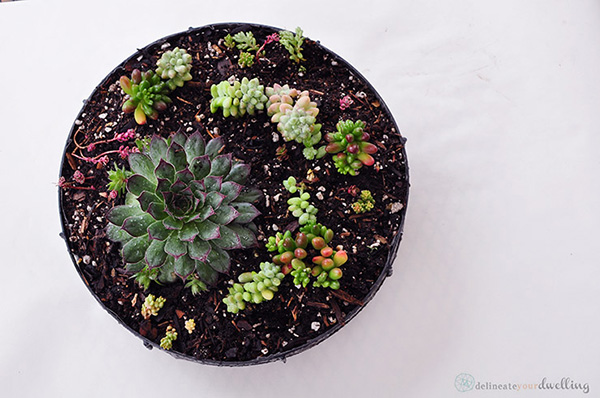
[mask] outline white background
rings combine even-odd
[[[586,397],[581,391],[457,392],[454,378],[465,371],[481,382],[530,384],[567,378],[590,385],[589,396],[600,396],[600,257],[599,253],[600,193],[600,3],[596,1],[346,1],[131,1],[31,1],[0,4],[0,176],[1,188],[0,389],[5,397],[262,397],[266,396],[305,397]],[[63,145],[83,100],[112,68],[139,48],[159,38],[195,26],[228,21],[249,21],[291,29],[301,25],[306,35],[341,55],[361,71],[385,99],[406,138],[411,171],[411,190],[404,236],[393,273],[362,313],[328,341],[287,361],[250,368],[215,368],[177,360],[157,350],[150,351],[99,307],[76,273],[61,239],[56,188]]]

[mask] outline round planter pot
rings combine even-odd
[[[337,55],[316,42],[306,38],[302,46],[304,61],[297,63],[290,60],[288,51],[278,42],[268,42],[252,66],[241,68],[238,63],[240,50],[227,48],[222,39],[229,33],[252,32],[259,46],[280,29],[261,25],[230,23],[195,28],[160,39],[138,51],[114,69],[97,87],[85,103],[70,132],[62,159],[59,198],[63,235],[77,272],[98,302],[121,324],[141,339],[148,348],[157,347],[169,326],[179,333],[169,353],[177,357],[212,365],[243,366],[281,360],[319,344],[351,320],[373,297],[391,271],[401,237],[408,196],[408,167],[404,144],[392,115],[380,96],[359,72]],[[254,220],[257,228],[258,247],[230,251],[231,267],[205,292],[194,296],[181,280],[168,284],[151,283],[147,291],[126,270],[120,253],[121,245],[107,239],[107,211],[124,203],[124,194],[115,198],[107,188],[109,170],[128,167],[127,154],[137,146],[134,142],[156,134],[166,138],[178,131],[189,134],[198,130],[207,140],[220,135],[225,143],[224,150],[252,168],[247,184],[260,189],[265,196],[255,205],[262,214]],[[210,112],[211,86],[231,77],[257,77],[266,88],[276,83],[307,91],[320,110],[317,119],[323,133],[335,132],[339,120],[362,120],[373,144],[377,146],[374,165],[362,167],[358,176],[338,174],[330,154],[315,160],[304,159],[301,143],[285,142],[264,111],[236,118]],[[292,276],[286,276],[272,300],[252,305],[236,314],[228,313],[222,301],[232,283],[241,273],[258,269],[261,262],[270,260],[272,256],[264,247],[267,238],[278,232],[298,229],[297,219],[287,212],[287,201],[292,195],[283,188],[282,181],[291,176],[304,183],[318,212],[318,221],[336,232],[330,246],[348,252],[349,260],[344,266],[339,290],[311,286],[303,287],[294,286]],[[192,80],[169,94],[173,102],[154,120],[139,126],[131,115],[121,111],[125,96],[119,85],[120,76],[131,76],[132,69],[153,70],[163,52],[176,47],[185,49],[192,57]],[[166,303],[156,316],[144,319],[141,314],[142,303],[149,294],[166,298]],[[370,190],[375,200],[374,208],[364,213],[355,213],[352,208],[362,190]],[[197,327],[190,334],[183,325],[192,318]],[[116,136],[132,130],[136,137]]]

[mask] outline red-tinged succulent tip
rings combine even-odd
[[[134,84],[138,84],[140,83],[142,79],[142,75],[140,71],[141,70],[135,69],[132,72],[132,80]]]
[[[368,154],[372,154],[376,153],[378,149],[377,148],[375,145],[367,142],[362,142],[360,145],[360,147],[361,151],[366,153]]]
[[[320,252],[323,257],[329,257],[333,254],[333,250],[331,247],[327,246],[328,247],[324,247]]]
[[[319,265],[323,262],[324,258],[323,256],[316,256],[312,258],[312,263]]]
[[[347,151],[352,154],[357,154],[359,151],[359,146],[355,144],[351,144],[347,147]]]
[[[329,271],[332,269],[336,267],[335,263],[332,259],[328,258],[325,258],[321,264],[321,266],[325,271]]]
[[[126,94],[130,94],[131,96],[131,91],[132,85],[130,79],[125,76],[122,76],[119,81],[121,87]]]
[[[336,267],[338,267],[342,265],[348,261],[348,256],[346,252],[342,250],[337,252],[336,252],[333,258],[333,261]]]
[[[140,125],[146,124],[147,121],[146,116],[144,112],[140,106],[137,106],[134,113],[134,117],[137,123]]]
[[[296,258],[301,260],[305,258],[307,255],[307,253],[305,249],[301,248],[297,248],[296,250],[295,248],[294,254]]]
[[[127,100],[123,105],[122,110],[126,113],[130,113],[135,111],[136,107],[132,100]]]
[[[358,160],[360,160],[362,164],[363,164],[366,166],[372,166],[374,163],[374,158],[370,155],[368,153],[362,152],[358,155]]]
[[[336,142],[330,142],[325,148],[326,152],[332,154],[338,153],[344,149],[340,143]]]
[[[285,275],[289,274],[292,270],[293,269],[291,264],[286,264],[281,267],[281,272]]]

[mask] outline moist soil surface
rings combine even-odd
[[[263,362],[285,357],[315,344],[338,329],[369,301],[389,272],[399,243],[408,194],[408,168],[405,157],[404,143],[388,110],[367,82],[343,60],[314,41],[306,38],[303,47],[304,60],[300,65],[290,60],[288,51],[278,42],[267,44],[261,57],[252,67],[241,68],[238,64],[239,50],[226,48],[222,39],[229,33],[251,30],[260,46],[275,29],[256,25],[222,24],[188,31],[162,39],[139,51],[114,70],[96,89],[87,101],[74,124],[66,148],[61,174],[65,183],[59,188],[65,237],[79,273],[97,298],[119,321],[154,345],[158,345],[169,324],[177,330],[178,338],[173,344],[172,353],[207,363],[236,365]],[[108,171],[115,165],[129,167],[117,151],[120,146],[135,146],[134,142],[103,142],[133,128],[138,139],[157,134],[166,137],[180,130],[189,133],[199,130],[207,140],[218,135],[226,140],[225,150],[251,166],[252,171],[247,184],[261,189],[265,197],[256,205],[262,214],[254,220],[258,228],[258,248],[230,251],[232,262],[229,274],[220,276],[219,281],[206,292],[195,296],[180,282],[167,285],[152,284],[145,292],[125,269],[118,244],[106,239],[106,212],[123,201],[123,194],[112,200],[107,193]],[[276,83],[308,91],[320,110],[317,120],[323,133],[336,131],[336,123],[341,120],[363,120],[377,150],[374,166],[362,168],[358,176],[342,175],[337,172],[330,155],[309,162],[302,154],[303,145],[284,141],[266,113],[224,118],[220,110],[213,115],[209,109],[211,85],[232,77],[257,77],[266,88]],[[298,231],[298,222],[287,210],[287,200],[290,196],[281,183],[291,175],[304,184],[318,210],[317,220],[335,231],[335,236],[330,245],[348,251],[349,261],[342,266],[343,274],[340,290],[293,286],[292,276],[287,276],[273,299],[257,305],[251,304],[237,314],[228,313],[222,301],[233,281],[241,272],[257,270],[261,261],[270,261],[272,255],[263,247],[267,237],[286,230]],[[131,115],[120,111],[125,98],[118,82],[121,75],[130,76],[132,69],[151,70],[164,50],[184,47],[193,57],[192,80],[171,93],[172,104],[154,120],[138,126]],[[374,210],[357,215],[350,207],[357,199],[354,188],[371,190],[376,202]],[[140,314],[141,306],[148,294],[165,297],[166,303],[157,316],[146,321]],[[106,151],[109,161],[105,166],[81,158],[101,158]],[[191,334],[183,327],[187,319],[194,319],[197,327]],[[353,100],[347,109],[340,109],[340,99],[346,96]]]

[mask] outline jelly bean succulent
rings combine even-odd
[[[223,303],[227,305],[227,312],[236,313],[246,308],[246,302],[258,304],[266,300],[271,300],[274,296],[274,292],[277,292],[278,288],[284,276],[279,266],[269,262],[264,262],[260,264],[260,272],[245,272],[238,277],[239,283],[235,283],[229,290],[229,294],[223,299]]]
[[[192,56],[185,51],[187,50],[176,47],[175,49],[165,52],[157,62],[157,67],[156,72],[162,79],[166,79],[166,83],[170,90],[174,90],[178,87],[183,87],[184,83],[192,79],[190,72],[192,65]]]
[[[359,120],[355,122],[350,120],[338,122],[336,126],[337,132],[333,133],[327,133],[324,138],[328,143],[325,149],[329,154],[334,154],[333,161],[339,173],[344,174],[357,175],[359,170],[363,165],[371,167],[374,163],[374,159],[371,155],[377,152],[377,147],[368,142],[370,135],[364,131],[365,123]]]
[[[120,77],[120,85],[123,90],[128,96],[128,98],[123,105],[122,109],[125,113],[129,113],[133,112],[135,119],[138,124],[146,124],[147,118],[158,119],[158,112],[166,109],[168,104],[172,102],[168,96],[169,88],[167,84],[153,71],[149,71],[142,73],[137,69],[133,69],[130,79],[126,76]]]
[[[226,80],[211,86],[211,91],[212,99],[210,103],[210,109],[213,114],[221,107],[224,117],[232,116],[237,117],[247,114],[254,115],[256,111],[263,110],[268,99],[264,93],[264,87],[257,78],[249,79],[245,77],[241,81],[235,80],[232,85]]]
[[[258,189],[243,187],[250,172],[249,166],[233,159],[231,154],[219,154],[224,146],[223,138],[218,137],[206,142],[198,131],[188,136],[183,133],[178,133],[167,139],[154,134],[147,152],[130,153],[129,164],[133,174],[128,178],[125,204],[112,208],[107,214],[108,225],[107,234],[110,239],[123,244],[121,252],[128,271],[137,273],[141,280],[157,280],[161,282],[173,282],[177,276],[189,282],[197,279],[203,283],[195,287],[216,283],[218,272],[227,272],[230,266],[229,250],[256,246],[253,220],[260,213],[252,203],[260,198],[261,193]]]

